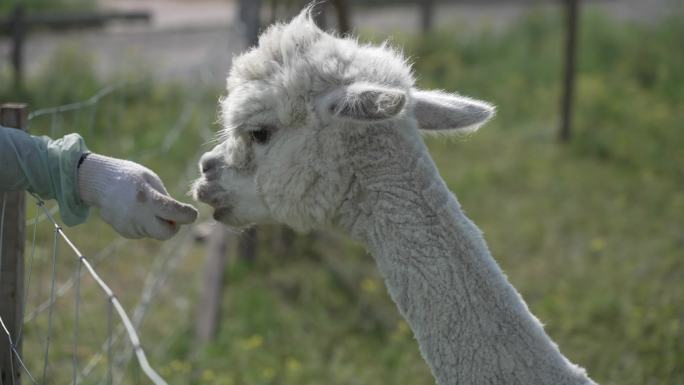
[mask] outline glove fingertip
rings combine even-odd
[[[152,193],[155,211],[157,216],[164,219],[174,221],[181,224],[188,224],[194,222],[198,216],[198,212],[194,206],[177,201],[172,197],[153,190]]]
[[[196,220],[198,216],[198,212],[196,208],[191,205],[187,204],[183,204],[183,209],[178,211],[182,211],[182,215],[179,215],[177,222],[184,224],[188,224],[192,223]]]

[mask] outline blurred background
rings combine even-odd
[[[680,0],[495,0],[467,1],[330,0],[316,6],[317,23],[330,31],[359,34],[361,41],[390,42],[411,58],[420,87],[446,89],[489,101],[499,106],[496,119],[468,138],[426,138],[441,173],[467,213],[483,231],[494,256],[570,361],[583,365],[600,385],[684,384],[684,2]],[[200,221],[168,242],[124,240],[93,214],[87,224],[64,230],[107,281],[131,315],[151,363],[170,384],[434,384],[406,323],[401,320],[366,250],[334,232],[300,235],[279,226],[264,226],[238,234],[214,225],[205,206]],[[141,162],[159,173],[171,193],[187,202],[188,183],[198,175],[196,164],[217,131],[217,104],[232,57],[254,44],[258,32],[274,21],[290,19],[306,4],[296,0],[3,0],[0,4],[0,101],[29,103],[28,132],[57,138],[75,131],[83,136],[91,151]],[[26,300],[22,341],[24,362],[38,383],[129,384],[147,383],[117,320],[108,315],[106,300],[66,246],[53,247],[54,230],[31,198],[26,199]],[[47,207],[56,214],[54,201]]]

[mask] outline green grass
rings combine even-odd
[[[92,9],[95,5],[95,1],[91,0],[5,0],[0,5],[0,17],[10,15],[17,5],[23,5],[28,12],[43,12],[82,11],[85,9]]]
[[[427,37],[401,40],[412,57],[421,87],[453,90],[494,102],[498,107],[497,119],[467,139],[427,139],[442,175],[468,214],[482,229],[493,253],[563,352],[602,385],[684,384],[684,159],[683,109],[684,95],[684,18],[678,15],[651,26],[619,24],[601,15],[583,14],[574,137],[569,145],[557,143],[561,34],[558,16],[539,13],[502,32],[464,33],[443,30]],[[267,228],[260,233],[260,254],[255,267],[232,261],[228,269],[221,328],[217,339],[201,349],[193,341],[194,304],[201,277],[204,248],[194,245],[155,301],[140,333],[154,363],[172,384],[433,384],[415,342],[388,297],[371,259],[360,247],[331,234],[297,238],[293,256],[279,256],[269,248],[274,232]],[[142,160],[159,172],[169,185],[174,183],[204,141],[198,130],[214,121],[217,90],[202,90],[182,138],[161,155],[154,152],[179,117],[190,91],[180,86],[145,82],[104,99],[92,118],[88,110],[65,116],[60,134],[76,127],[95,151]],[[38,107],[84,98],[101,86],[82,61],[67,55],[56,60],[64,70],[58,78],[53,71],[30,84],[26,98]],[[129,242],[100,268],[128,306],[133,307],[158,242]],[[95,219],[69,231],[90,254],[117,236]],[[67,298],[59,309],[61,335],[54,359],[67,382],[70,374],[70,314]],[[96,325],[84,330],[84,361],[101,341],[103,317],[95,295],[90,295],[83,322]],[[42,319],[26,337],[29,351],[39,351]],[[51,119],[45,116],[31,131],[49,132]],[[66,277],[73,262],[64,260],[58,272]],[[49,232],[40,233],[40,246],[49,247]],[[141,383],[139,371],[131,369],[130,383]]]

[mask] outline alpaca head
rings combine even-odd
[[[202,175],[193,185],[194,197],[214,207],[214,218],[231,226],[268,222],[283,222],[301,231],[330,223],[355,182],[354,165],[349,163],[345,135],[376,135],[393,130],[474,130],[493,115],[493,107],[489,104],[460,96],[437,91],[422,91],[415,89],[410,66],[400,53],[386,45],[374,46],[359,44],[355,39],[336,37],[321,30],[313,23],[308,7],[289,23],[273,25],[261,35],[258,46],[235,58],[227,82],[227,96],[220,101],[222,127],[216,147],[203,155],[199,165]]]

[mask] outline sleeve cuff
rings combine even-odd
[[[47,149],[50,160],[49,164],[51,177],[56,199],[59,203],[60,215],[65,225],[72,226],[85,222],[89,214],[89,206],[80,198],[78,186],[78,163],[83,153],[88,151],[84,141],[80,135],[76,134],[69,134],[60,139],[50,142]]]

